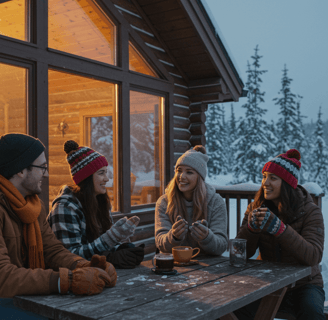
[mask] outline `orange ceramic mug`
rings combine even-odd
[[[199,254],[200,250],[198,247],[194,248],[187,246],[175,246],[177,247],[173,247],[172,251],[174,260],[175,261],[179,263],[187,263],[193,258]],[[197,253],[193,254],[195,249],[196,251],[197,249]]]

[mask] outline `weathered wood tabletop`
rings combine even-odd
[[[92,319],[111,320],[134,319],[215,319],[227,315],[225,319],[234,319],[229,313],[260,298],[265,297],[289,285],[311,273],[311,267],[264,262],[256,260],[249,260],[246,266],[242,268],[231,267],[227,257],[202,257],[198,257],[199,264],[186,267],[176,267],[178,274],[170,276],[157,275],[151,271],[152,266],[151,261],[144,261],[138,268],[127,270],[117,270],[118,280],[115,288],[106,288],[101,294],[92,296],[57,295],[39,296],[18,296],[14,298],[15,305],[21,308],[52,319]]]

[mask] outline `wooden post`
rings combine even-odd
[[[201,102],[197,103],[193,103],[190,105],[190,109],[191,113],[189,117],[190,123],[189,131],[191,132],[191,136],[189,140],[192,146],[194,146],[200,144],[205,146],[206,145],[206,141],[205,134],[206,128],[205,124],[206,118],[205,112],[207,109],[207,104],[205,104]]]

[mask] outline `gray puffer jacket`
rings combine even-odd
[[[167,196],[165,195],[159,198],[156,204],[155,215],[155,239],[157,248],[162,252],[172,252],[172,248],[176,246],[184,246],[199,247],[202,253],[214,255],[221,255],[227,248],[228,239],[227,238],[227,214],[225,202],[219,194],[217,194],[214,187],[206,183],[207,199],[207,218],[209,233],[205,239],[199,242],[195,241],[191,236],[189,231],[184,239],[180,241],[174,239],[172,232],[172,223],[167,213]],[[190,216],[185,218],[190,225],[192,222],[192,217]]]

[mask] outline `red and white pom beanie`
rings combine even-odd
[[[73,140],[67,140],[64,145],[64,150],[67,154],[67,162],[69,163],[71,170],[71,175],[74,182],[78,184],[85,179],[96,172],[101,168],[109,165],[105,157],[91,148],[85,146],[81,147]]]
[[[269,172],[274,174],[278,176],[290,185],[295,189],[296,189],[298,183],[298,179],[301,166],[301,161],[300,163],[301,156],[299,151],[295,149],[289,149],[286,153],[278,155],[278,156],[272,159],[263,166],[262,172]]]

